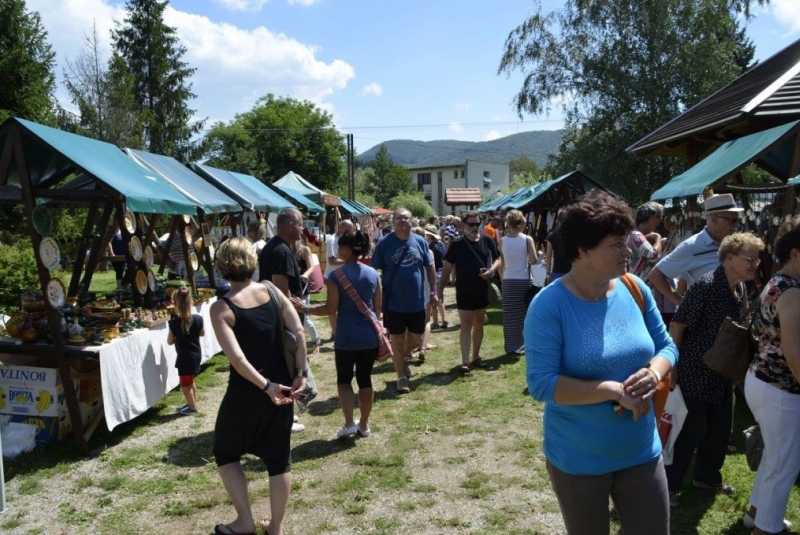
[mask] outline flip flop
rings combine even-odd
[[[469,365],[467,364],[462,364],[459,368],[460,372],[464,375],[470,375],[471,373],[471,369]]]
[[[484,369],[489,367],[489,364],[485,363],[480,357],[476,359],[475,359],[470,363],[470,367],[473,368],[479,368]]]
[[[217,524],[214,529],[214,533],[217,535],[255,535],[255,532],[244,533],[240,533],[235,531],[227,524]],[[222,528],[223,528],[228,531],[223,531]]]

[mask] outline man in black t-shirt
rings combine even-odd
[[[461,325],[460,336],[460,343],[462,363],[461,368],[462,373],[467,374],[471,367],[486,367],[479,354],[483,338],[484,318],[489,302],[487,293],[489,281],[501,264],[500,254],[494,241],[490,237],[479,232],[480,218],[478,214],[470,211],[465,213],[462,220],[464,236],[456,239],[450,244],[445,257],[439,287],[439,297],[442,298],[445,285],[454,266],[458,268],[458,277],[456,283],[456,302]],[[470,361],[470,349],[472,349],[472,360]]]
[[[300,267],[290,245],[300,238],[303,220],[301,212],[294,208],[286,208],[278,214],[276,235],[270,239],[261,251],[259,257],[259,272],[262,280],[269,280],[283,293],[290,298],[294,296],[302,299],[303,292]],[[314,378],[311,372],[310,366],[306,369],[307,377],[305,399],[301,403],[301,412],[305,409],[305,405],[318,394]],[[292,428],[292,432],[304,431],[305,426],[295,421]],[[301,325],[304,321],[304,316],[300,315]],[[300,340],[301,344],[306,340]]]
[[[302,283],[299,265],[290,245],[300,238],[302,226],[302,215],[296,208],[286,208],[277,216],[277,234],[269,240],[260,253],[259,260],[259,272],[262,280],[269,280],[288,297],[296,296],[302,299]]]

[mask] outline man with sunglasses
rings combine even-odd
[[[470,373],[471,368],[478,367],[483,368],[487,366],[479,356],[483,338],[485,313],[489,304],[488,295],[488,282],[501,265],[500,254],[494,241],[488,236],[479,232],[480,218],[478,213],[470,211],[463,214],[463,236],[454,240],[450,245],[446,254],[439,286],[439,299],[443,297],[444,287],[454,266],[458,268],[458,277],[456,283],[456,301],[460,322],[461,372],[465,375]],[[470,361],[470,349],[473,356]]]
[[[736,232],[740,224],[740,214],[744,210],[737,206],[731,194],[716,194],[705,199],[703,216],[707,222],[706,227],[699,233],[692,236],[681,243],[670,253],[661,259],[651,271],[647,279],[664,297],[678,306],[682,303],[682,296],[669,284],[669,280],[682,276],[690,286],[705,273],[712,271],[720,265],[717,255],[720,242],[727,236]]]

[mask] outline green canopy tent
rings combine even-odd
[[[794,121],[770,129],[727,142],[688,170],[672,179],[651,195],[651,200],[663,200],[673,198],[698,196],[707,188],[718,189],[748,165],[754,163],[771,174],[785,181],[792,176],[792,156],[796,145],[800,121]]]
[[[326,194],[321,190],[314,186],[299,175],[291,171],[273,183],[272,185],[281,188],[288,188],[297,192],[311,200],[319,205],[324,203],[324,197]]]
[[[150,171],[157,174],[171,184],[173,188],[195,203],[197,220],[202,231],[200,241],[200,263],[205,268],[211,288],[217,287],[212,267],[213,257],[213,247],[207,232],[208,224],[207,215],[235,213],[242,212],[242,207],[236,201],[203,179],[184,165],[170,157],[133,149],[124,149],[125,153]],[[175,216],[171,225],[169,237],[164,247],[165,251],[169,251],[176,236],[185,236],[187,223],[183,218]],[[187,278],[195,288],[194,267],[191,262],[186,262]],[[189,258],[188,245],[185,240],[181,240],[184,258]],[[167,255],[163,254],[159,272],[163,274]]]
[[[46,312],[53,345],[8,347],[5,352],[14,351],[20,355],[40,357],[55,363],[62,382],[75,440],[81,453],[88,453],[87,439],[96,427],[84,428],[76,392],[67,359],[81,359],[85,357],[81,351],[67,350],[60,326],[60,310],[66,295],[76,295],[84,262],[84,251],[91,247],[83,282],[87,289],[104,244],[102,240],[115,209],[126,244],[131,235],[123,223],[125,212],[190,215],[196,213],[196,206],[155,173],[150,173],[127,156],[116,146],[17,118],[8,118],[0,128],[0,203],[22,205],[33,245],[41,291],[47,298]],[[48,233],[47,216],[49,207],[59,205],[88,206],[88,213],[77,249],[75,269],[68,290],[57,277],[52,277],[40,254],[41,245]],[[129,265],[134,262],[127,251]]]
[[[246,176],[199,163],[190,163],[189,168],[209,183],[222,191],[233,199],[245,209],[255,212],[278,211],[294,206],[267,188],[268,194],[263,190],[256,191],[250,183],[245,183],[241,178]]]
[[[325,209],[307,197],[297,191],[287,187],[282,187],[272,184],[271,186],[276,192],[284,197],[304,211],[310,214],[325,214]]]

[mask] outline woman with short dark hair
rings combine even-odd
[[[742,519],[746,527],[754,527],[754,535],[777,533],[791,527],[783,518],[786,512],[790,492],[800,470],[800,216],[796,216],[781,226],[775,242],[774,253],[782,267],[767,284],[761,293],[754,322],[760,347],[745,379],[745,396],[761,431],[764,447],[750,498],[750,509]]]
[[[661,378],[669,372],[678,354],[657,311],[650,290],[636,276],[625,277],[631,252],[625,242],[633,224],[630,209],[622,200],[595,189],[566,209],[558,234],[571,267],[569,272],[537,293],[529,308],[524,327],[528,390],[534,399],[545,402],[544,447],[548,471],[568,533],[607,533],[609,529],[609,495],[613,501],[623,530],[627,533],[669,534],[669,514],[667,484],[651,399]]]
[[[282,349],[281,333],[277,327],[280,312],[284,327],[303,341],[303,326],[290,300],[277,290],[273,292],[282,302],[274,303],[266,285],[251,281],[258,261],[249,239],[235,236],[220,245],[215,257],[215,266],[220,275],[231,283],[231,290],[211,306],[210,313],[212,325],[223,352],[230,362],[230,374],[228,386],[219,408],[214,432],[213,451],[220,476],[236,511],[237,518],[228,524],[218,524],[214,529],[216,534],[255,533],[255,524],[248,495],[247,480],[241,465],[241,457],[249,453],[260,457],[265,464],[269,475],[270,520],[260,522],[266,532],[273,535],[281,533],[291,487],[291,466],[290,439],[293,420],[293,401],[307,388],[304,373],[307,367],[305,343],[299,343],[295,357],[296,378],[292,381]]]
[[[338,244],[338,256],[345,262],[338,270],[330,273],[326,281],[327,297],[326,304],[307,309],[305,302],[297,298],[291,298],[296,309],[312,315],[323,316],[336,313],[338,317],[334,342],[338,394],[345,421],[343,426],[337,433],[338,439],[355,435],[366,438],[371,434],[369,422],[373,401],[373,391],[371,377],[373,367],[378,355],[378,340],[373,321],[362,312],[351,295],[351,289],[376,320],[380,319],[382,298],[380,280],[376,270],[357,261],[369,251],[369,238],[367,233],[347,231],[340,237]],[[359,388],[358,392],[360,420],[354,419],[355,396],[352,385],[354,374]]]

